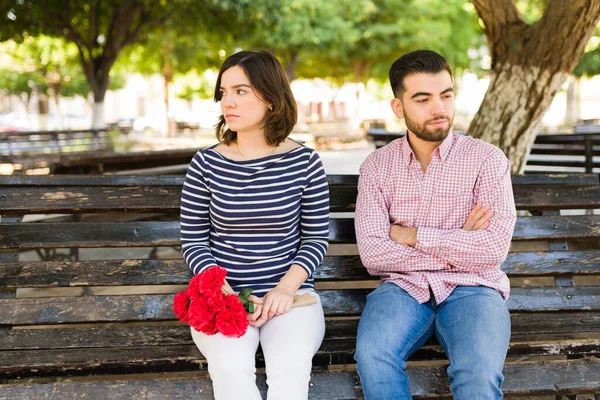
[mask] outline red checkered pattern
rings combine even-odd
[[[422,304],[430,299],[430,288],[438,304],[445,300],[455,287],[481,285],[497,289],[506,300],[510,290],[508,278],[500,267],[508,252],[516,219],[516,213],[510,176],[510,163],[498,148],[480,140],[451,133],[433,153],[431,162],[424,174],[406,138],[396,140],[371,154],[361,165],[355,221],[357,240],[361,259],[370,274],[381,276],[381,283],[391,281],[398,285]],[[461,230],[472,208],[478,203],[492,206],[493,216],[487,229],[476,231]],[[396,243],[389,238],[390,224],[418,228],[417,235],[418,244],[414,248]]]

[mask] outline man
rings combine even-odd
[[[448,374],[454,398],[466,400],[500,399],[503,367],[510,338],[510,319],[505,300],[509,294],[509,280],[499,268],[508,252],[516,217],[508,160],[498,148],[471,137],[457,135],[451,131],[454,114],[453,78],[446,60],[436,52],[420,50],[404,55],[393,63],[389,75],[395,98],[391,100],[392,110],[399,119],[405,118],[407,129],[406,135],[371,154],[361,166],[355,219],[357,239],[361,259],[370,274],[381,276],[380,286],[369,295],[359,324],[355,357],[366,400],[411,399],[408,378],[405,372],[406,360],[434,334],[450,360]]]

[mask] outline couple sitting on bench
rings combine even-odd
[[[499,269],[508,252],[516,217],[508,160],[498,148],[476,139],[451,133],[454,111],[453,75],[445,59],[433,51],[416,51],[400,57],[390,68],[390,81],[394,94],[390,107],[398,118],[405,120],[408,134],[371,154],[361,166],[355,220],[356,234],[361,260],[371,275],[381,276],[380,286],[369,295],[359,323],[355,358],[366,400],[411,398],[405,360],[435,334],[451,362],[448,371],[452,394],[458,399],[500,399],[503,368],[510,337],[510,319],[506,303],[510,288],[507,276]],[[221,103],[222,116],[216,130],[219,144],[197,152],[188,169],[181,198],[181,239],[184,258],[195,275],[217,265],[227,268],[227,282],[236,292],[251,286],[255,311],[248,316],[250,327],[240,339],[190,330],[195,343],[206,358],[216,399],[261,399],[255,380],[255,353],[260,343],[265,359],[269,399],[307,399],[313,357],[322,343],[326,319],[312,277],[328,249],[329,197],[326,174],[316,152],[287,138],[297,120],[296,103],[283,69],[275,57],[267,52],[242,51],[226,59],[219,72],[214,98]],[[294,295],[307,292],[317,299],[312,305],[291,309]]]

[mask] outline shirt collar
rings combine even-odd
[[[453,145],[455,135],[452,129],[447,136],[441,144],[434,151],[432,155],[438,154],[443,162],[445,162],[450,152]],[[413,151],[409,144],[407,135],[405,132],[405,136],[398,142],[400,142],[402,157],[407,167],[410,163],[412,157],[413,159],[415,156]]]

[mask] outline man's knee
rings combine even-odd
[[[474,398],[483,399],[498,399],[502,398],[501,386],[504,379],[503,374],[503,365],[493,362],[486,362],[485,361],[459,367],[451,365],[448,370],[448,374],[451,382],[451,389],[456,399],[470,399]]]

